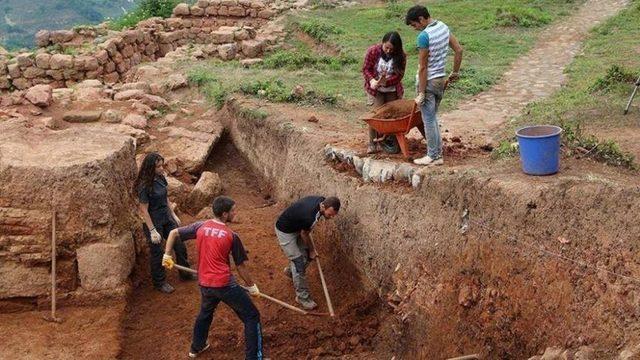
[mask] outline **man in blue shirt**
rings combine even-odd
[[[416,165],[443,165],[442,143],[436,114],[445,89],[447,84],[458,80],[463,50],[455,36],[451,34],[447,25],[442,22],[431,17],[426,7],[417,5],[408,10],[405,20],[406,24],[421,32],[416,39],[419,50],[419,65],[417,79],[417,96],[414,100],[421,109],[428,149],[426,156],[413,160]],[[453,49],[455,54],[454,59],[453,72],[446,78],[445,66],[449,46]]]

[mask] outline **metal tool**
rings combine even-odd
[[[635,83],[635,87],[631,95],[624,111],[625,116],[627,114],[631,104],[638,90],[638,87],[640,87],[640,76],[639,76]]]
[[[304,310],[289,304],[285,302],[265,294],[259,292],[259,296],[265,299],[273,302],[288,309],[295,311],[304,315],[321,316],[327,316],[330,314],[318,312],[313,312]],[[173,266],[178,270],[179,270],[195,274],[197,274],[197,271],[193,269],[176,264]],[[241,286],[243,289],[248,290],[248,287]]]

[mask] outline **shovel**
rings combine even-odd
[[[327,316],[330,314],[324,313],[307,311],[294,306],[275,298],[259,292],[259,296],[265,299],[273,302],[288,309],[295,311],[304,315],[321,316]],[[197,274],[197,271],[187,267],[185,267],[174,263],[174,267],[179,270],[195,274]],[[244,290],[248,290],[248,287],[241,286]]]

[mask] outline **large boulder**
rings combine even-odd
[[[168,160],[175,160],[182,165],[182,169],[190,173],[197,173],[201,171],[213,147],[220,138],[222,131],[222,126],[218,127],[212,132],[193,131],[179,127],[169,126],[158,130],[166,135],[166,138],[155,145],[156,149]]]
[[[216,173],[206,171],[202,173],[200,178],[190,193],[185,203],[188,209],[192,214],[196,214],[203,208],[211,205],[212,200],[217,196],[221,194],[223,190],[222,184],[218,174]]]
[[[134,200],[128,194],[136,175],[135,150],[132,138],[119,134],[103,132],[97,137],[95,130],[82,127],[55,131],[42,127],[26,127],[23,121],[10,120],[0,123],[0,190],[3,198],[0,207],[0,225],[3,250],[0,254],[0,298],[41,297],[48,296],[50,276],[49,272],[52,210],[56,211],[59,293],[73,293],[79,286],[87,291],[102,290],[118,290],[126,285],[135,255],[133,233],[138,228]]]
[[[114,97],[114,100],[119,101],[124,101],[132,99],[137,99],[141,98],[144,94],[144,91],[143,91],[139,89],[130,89],[132,90],[127,90],[116,93]]]
[[[33,104],[40,107],[47,107],[51,104],[52,100],[52,89],[50,85],[40,84],[42,85],[36,85],[28,89],[25,94],[26,99]]]

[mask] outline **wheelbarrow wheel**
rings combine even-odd
[[[400,147],[397,140],[395,136],[387,136],[380,144],[381,149],[386,153],[391,154],[396,154],[400,152]]]

